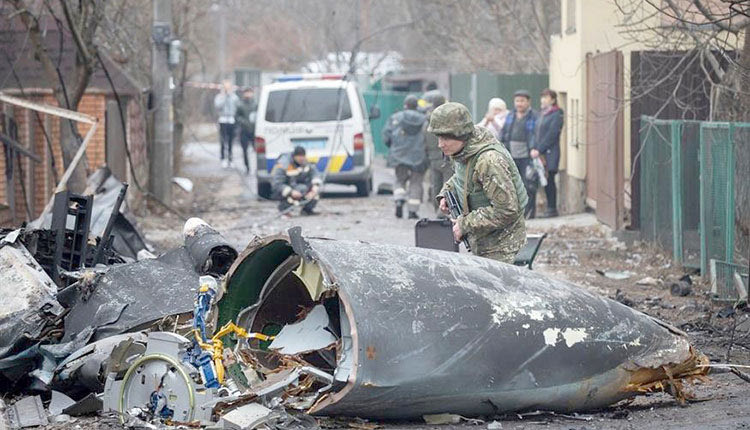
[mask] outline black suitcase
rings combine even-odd
[[[418,221],[415,225],[415,241],[416,247],[435,249],[454,252],[459,252],[459,245],[453,240],[452,223],[449,219],[427,219],[425,218]]]

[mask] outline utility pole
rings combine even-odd
[[[219,30],[218,50],[219,64],[220,80],[227,78],[226,74],[226,47],[227,25],[226,6],[224,1],[220,1],[218,4],[218,32]]]
[[[151,193],[164,204],[171,204],[172,200],[173,153],[173,120],[172,91],[170,87],[171,75],[168,63],[168,54],[171,37],[172,5],[170,0],[153,0],[152,53],[152,88],[154,112],[154,133],[151,145],[149,169],[149,188]]]

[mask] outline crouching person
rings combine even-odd
[[[316,166],[307,162],[305,149],[297,146],[291,154],[281,155],[272,172],[272,190],[274,197],[280,201],[278,207],[281,212],[287,211],[290,207],[302,205],[302,214],[309,215],[315,214],[314,209],[318,202],[321,182]]]

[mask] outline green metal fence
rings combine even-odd
[[[497,74],[486,72],[480,72],[475,74],[463,73],[450,75],[450,100],[461,103],[468,107],[477,123],[485,113],[490,99],[496,97],[502,98],[507,104],[509,109],[513,108],[513,93],[520,89],[528,90],[532,97],[532,107],[536,110],[539,106],[539,98],[541,91],[549,86],[549,76],[545,74]]]
[[[710,259],[714,259],[746,265],[750,251],[747,214],[750,209],[750,199],[748,195],[748,147],[750,140],[750,123],[730,123],[677,120],[660,120],[643,116],[641,120],[641,151],[639,155],[641,188],[641,232],[644,239],[658,244],[663,248],[672,252],[675,262],[690,267],[699,268],[706,275]]]
[[[403,109],[403,102],[408,93],[400,92],[383,91],[375,90],[365,90],[363,95],[368,111],[372,106],[377,105],[381,112],[381,116],[377,119],[371,120],[370,125],[375,147],[376,154],[387,154],[388,148],[382,143],[382,130],[391,114]]]

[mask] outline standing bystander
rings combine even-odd
[[[537,123],[537,127],[534,148],[529,152],[532,158],[541,157],[544,161],[547,174],[547,184],[545,188],[547,203],[547,208],[542,217],[558,217],[557,204],[557,190],[555,182],[555,177],[558,172],[560,157],[560,136],[564,121],[564,113],[559,107],[557,101],[557,93],[551,89],[546,89],[541,92],[541,109]]]
[[[394,167],[397,182],[394,192],[394,197],[396,208],[395,215],[399,218],[403,216],[403,205],[407,205],[409,219],[419,219],[417,212],[422,198],[424,173],[427,167],[426,162],[424,125],[426,121],[425,115],[417,110],[418,106],[418,100],[416,96],[410,95],[404,99],[404,110],[394,113],[389,119],[383,131],[383,142],[389,148],[388,167]]]
[[[496,139],[500,140],[502,129],[509,112],[506,104],[504,100],[500,98],[492,98],[489,102],[487,112],[482,120],[477,125],[484,127],[490,130]]]
[[[214,97],[214,107],[218,117],[220,143],[221,149],[220,151],[222,163],[222,167],[227,168],[231,166],[232,162],[232,143],[234,135],[235,116],[239,99],[234,91],[233,84],[228,80],[223,80],[221,92]]]
[[[536,201],[535,197],[536,187],[528,180],[535,174],[531,164],[530,151],[534,147],[535,127],[535,112],[531,109],[529,92],[525,90],[519,90],[514,93],[514,110],[508,114],[501,133],[501,141],[506,147],[510,153],[524,182],[528,194],[528,203],[525,209],[525,217],[534,219]]]
[[[249,87],[243,90],[241,98],[236,111],[236,122],[240,127],[240,131],[239,136],[241,145],[243,152],[243,158],[246,174],[250,174],[250,166],[248,160],[248,146],[253,145],[255,129],[257,105],[253,97],[254,93],[253,89]]]

